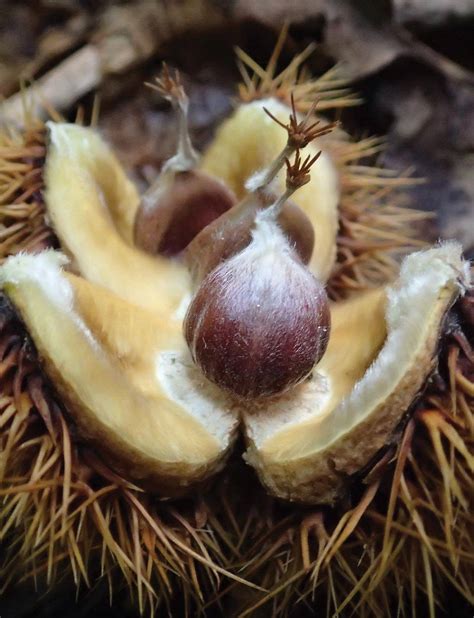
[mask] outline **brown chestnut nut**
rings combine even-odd
[[[243,200],[200,231],[189,244],[185,252],[184,257],[195,283],[201,282],[205,276],[220,264],[243,249],[252,241],[252,231],[257,213],[269,206],[274,201],[269,193],[260,190],[251,193]],[[304,263],[309,263],[313,250],[315,236],[313,227],[307,215],[293,202],[287,201],[283,206],[278,216],[278,223],[299,256]]]
[[[142,197],[135,219],[134,232],[134,244],[149,253],[172,256],[180,253],[200,231],[233,206],[237,202],[233,192],[221,181],[205,173],[195,169],[199,161],[199,154],[194,150],[189,136],[187,119],[189,102],[177,71],[173,78],[164,64],[161,76],[156,79],[156,84],[149,84],[172,104],[177,113],[179,122],[177,153],[166,162],[159,176]]]
[[[323,286],[304,265],[290,245],[276,222],[265,216],[265,212],[258,215],[250,244],[242,251],[220,265],[204,279],[188,310],[184,324],[184,334],[192,356],[207,378],[221,387],[243,398],[252,399],[282,393],[305,378],[324,354],[329,339],[330,317],[327,297]]]
[[[172,256],[181,253],[197,235],[212,222],[234,206],[236,200],[232,191],[219,180],[197,170],[175,172],[173,180],[156,195],[144,195],[135,222],[135,244],[148,253]]]
[[[287,161],[287,189],[284,195],[272,205],[257,213],[249,245],[219,265],[204,278],[188,309],[184,322],[184,335],[193,359],[207,378],[222,388],[242,398],[253,399],[282,393],[305,378],[324,354],[329,340],[330,318],[328,300],[323,286],[305,266],[278,224],[278,217],[289,196],[299,187],[309,181],[309,169],[318,157],[308,158],[303,163],[298,152],[293,166]]]

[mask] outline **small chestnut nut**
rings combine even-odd
[[[200,286],[188,310],[184,324],[184,334],[192,356],[207,378],[221,387],[243,398],[251,399],[279,394],[306,378],[325,352],[329,338],[330,316],[327,297],[323,286],[304,265],[271,215],[265,210],[257,215],[251,241],[248,246],[209,273]]]
[[[270,206],[276,197],[267,191],[259,190],[249,194],[241,201],[201,230],[189,244],[184,252],[184,258],[195,283],[200,283],[204,277],[222,262],[228,259],[243,249],[251,242],[253,225],[258,212]],[[294,202],[288,200],[282,207],[278,217],[278,223],[292,245],[304,263],[309,263],[313,251],[315,235],[310,219]]]
[[[172,76],[164,63],[161,76],[156,78],[156,84],[148,84],[170,102],[177,113],[179,122],[177,151],[175,155],[166,162],[159,175],[142,197],[134,222],[134,244],[147,253],[175,256],[181,253],[201,230],[234,206],[236,199],[232,191],[221,181],[204,172],[198,170],[199,156],[192,145],[188,129],[188,98],[183,87],[178,71]]]
[[[180,254],[198,234],[216,219],[235,205],[236,198],[223,182],[203,172],[191,169],[187,171],[175,172],[172,180],[152,193],[144,195],[135,220],[134,236],[136,246],[149,253],[171,256]]]

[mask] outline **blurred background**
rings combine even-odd
[[[193,141],[201,149],[212,138],[216,125],[233,109],[239,77],[233,47],[240,46],[263,66],[268,61],[283,23],[290,22],[289,34],[281,58],[281,68],[312,41],[318,45],[306,64],[315,76],[340,63],[362,103],[341,113],[342,124],[356,138],[372,135],[386,135],[386,148],[379,160],[388,166],[426,179],[411,190],[413,206],[439,215],[424,231],[427,239],[455,237],[462,241],[467,254],[474,258],[474,0],[184,0],[137,0],[125,2],[98,0],[0,0],[0,116],[21,123],[20,84],[34,81],[45,100],[65,117],[73,120],[80,108],[89,122],[97,95],[100,100],[99,126],[136,181],[144,186],[174,149],[176,125],[168,104],[143,85],[157,74],[163,60],[180,70],[191,101],[190,118]],[[107,610],[106,591],[100,588],[87,594],[79,606],[75,606],[68,584],[44,598],[29,588],[15,590],[0,597],[0,616],[132,616],[134,610],[120,603],[118,608]]]

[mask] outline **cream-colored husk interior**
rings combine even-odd
[[[238,419],[227,398],[211,385],[202,388],[202,379],[193,367],[185,351],[180,328],[171,326],[148,311],[128,304],[108,291],[61,270],[67,260],[56,252],[45,252],[38,255],[19,255],[8,259],[0,270],[0,281],[20,313],[45,365],[61,395],[74,403],[71,407],[79,425],[86,423],[85,429],[112,437],[123,447],[151,462],[155,461],[201,465],[216,460],[230,443]]]
[[[461,284],[468,280],[468,272],[462,263],[460,246],[455,243],[447,243],[442,246],[408,256],[403,262],[398,282],[386,292],[374,291],[333,306],[331,336],[327,352],[316,368],[318,376],[311,381],[300,386],[300,393],[290,402],[292,414],[285,405],[275,404],[275,409],[251,410],[245,415],[246,430],[254,448],[265,461],[288,461],[311,456],[327,448],[365,419],[396,389],[406,372],[412,370],[412,361],[431,333],[430,329],[439,329],[439,319]]]
[[[266,99],[240,105],[232,116],[221,125],[213,142],[203,157],[201,165],[203,170],[220,178],[241,198],[246,194],[245,185],[251,176],[270,164],[283,149],[287,139],[287,133],[264,112],[264,106],[283,123],[288,123],[291,109],[275,99]],[[324,150],[324,142],[316,142],[305,148],[302,154],[312,156],[322,149],[322,154],[311,170],[311,181],[300,189],[292,196],[292,200],[307,214],[313,225],[315,233],[315,248],[309,266],[312,271],[323,281],[327,280],[334,263],[336,254],[336,237],[338,229],[338,207],[340,194],[338,173],[328,154]],[[277,177],[274,189],[279,194],[284,192],[285,174],[283,170]]]
[[[88,280],[105,287],[129,302],[157,312],[167,319],[174,316],[190,292],[190,278],[184,265],[158,256],[151,256],[133,247],[131,238],[133,223],[139,200],[139,196],[110,149],[94,130],[71,124],[48,122],[49,140],[45,170],[47,213],[63,249],[72,257],[74,267]]]

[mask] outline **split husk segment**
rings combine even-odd
[[[212,433],[205,421],[181,399],[179,386],[175,389],[166,382],[166,360],[159,360],[160,380],[157,376],[158,359],[164,354],[173,354],[174,377],[184,374],[187,395],[194,381],[187,378],[193,367],[184,369],[178,374],[180,352],[185,345],[179,328],[161,319],[154,313],[127,302],[86,280],[64,271],[65,257],[59,252],[47,251],[35,256],[21,254],[11,258],[2,267],[1,276],[5,293],[11,300],[35,344],[42,367],[53,383],[58,397],[67,409],[80,437],[117,471],[121,471],[143,488],[167,497],[183,494],[189,485],[201,482],[223,465],[223,460],[234,437],[236,421],[232,415],[222,434]],[[226,403],[222,399],[215,407],[225,408]],[[216,425],[220,426],[217,412],[214,418]]]
[[[446,315],[469,281],[458,243],[445,243],[440,246],[412,254],[404,259],[396,283],[387,289],[374,290],[334,304],[331,313],[331,333],[327,352],[314,371],[321,381],[308,380],[293,391],[288,401],[243,415],[249,446],[245,457],[257,470],[262,481],[274,495],[306,504],[336,504],[350,491],[354,475],[376,464],[378,455],[391,444],[399,443],[400,423],[437,365],[439,340]]]

